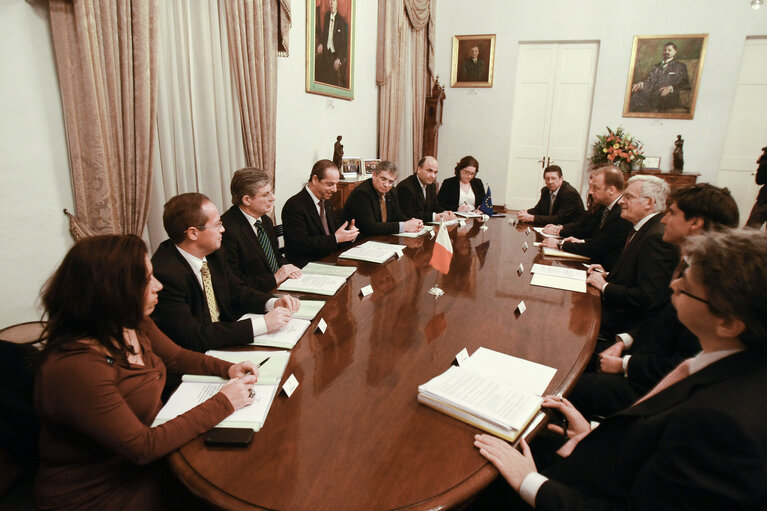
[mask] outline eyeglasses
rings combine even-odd
[[[466,169],[461,169],[460,172],[463,175],[472,177],[476,175],[476,171],[470,171]]]
[[[707,300],[703,298],[699,297],[680,288],[677,288],[677,291],[681,294],[685,295],[691,298],[707,305],[710,306],[710,302]]]
[[[210,229],[216,229],[220,230],[223,226],[223,225],[222,221],[220,221],[215,224],[211,226],[206,225],[198,226],[191,226],[199,230]]]

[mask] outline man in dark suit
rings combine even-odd
[[[568,419],[567,442],[558,451],[559,457],[538,473],[531,451],[523,441],[521,454],[502,440],[486,435],[476,435],[475,443],[522,499],[539,511],[558,509],[631,509],[639,511],[660,510],[738,510],[767,508],[767,438],[767,415],[763,411],[763,389],[767,388],[767,307],[762,295],[767,284],[767,238],[738,230],[692,237],[685,253],[691,267],[672,283],[672,300],[682,324],[698,337],[703,352],[683,362],[637,404],[605,420],[594,430],[566,398],[546,397],[543,405],[560,412]],[[518,499],[514,507],[510,498],[503,503],[504,509],[527,508]],[[549,429],[563,433],[561,427],[549,425]]]
[[[235,171],[230,186],[233,206],[222,215],[221,219],[225,229],[223,233],[223,244],[231,270],[249,286],[264,292],[271,290],[289,278],[297,278],[301,276],[301,270],[288,262],[279,250],[278,242],[273,223],[267,212],[272,210],[274,199],[270,177],[262,170],[248,167]]]
[[[282,210],[286,254],[290,261],[301,267],[314,260],[320,259],[351,243],[357,238],[359,231],[353,222],[345,222],[337,228],[337,219],[330,199],[337,190],[340,174],[336,164],[324,158],[314,164],[307,184],[300,192],[288,199]]]
[[[619,332],[629,330],[637,325],[652,303],[662,299],[679,258],[677,247],[663,241],[664,226],[661,222],[661,213],[665,210],[667,197],[670,191],[667,182],[655,176],[640,175],[630,178],[629,184],[619,202],[622,208],[621,216],[633,224],[633,229],[628,236],[623,250],[612,271],[607,275],[602,265],[593,264],[589,267],[587,283],[602,292],[602,317],[600,338],[611,339]]]
[[[757,161],[758,166],[755,179],[757,185],[762,185],[758,194],[757,198],[746,223],[746,226],[756,229],[760,229],[767,219],[767,147],[762,148],[763,153]]]
[[[414,218],[409,219],[402,212],[397,199],[396,192],[392,192],[393,185],[396,180],[398,171],[394,163],[385,160],[378,163],[371,178],[356,187],[349,196],[345,205],[345,220],[350,221],[354,220],[360,232],[360,237],[366,237],[374,235],[393,234],[404,232],[418,232],[423,226],[422,220]]]
[[[519,221],[532,223],[537,226],[544,226],[548,224],[563,224],[579,220],[585,213],[582,200],[577,190],[563,179],[562,169],[556,165],[550,165],[544,169],[543,174],[545,185],[541,190],[541,196],[536,206],[527,210],[521,210],[517,212]]]
[[[348,24],[337,11],[338,0],[329,0],[329,10],[323,18],[323,24],[317,24],[316,38],[315,75],[316,81],[347,88],[346,76],[348,49]]]
[[[615,339],[600,340],[595,351],[598,355],[595,366],[598,372],[586,371],[568,397],[585,416],[607,416],[629,406],[649,390],[680,362],[701,350],[697,338],[679,322],[676,311],[667,296],[663,294],[663,299],[651,306],[640,325],[632,330],[617,334]],[[708,231],[716,231],[737,227],[739,220],[738,208],[729,191],[706,183],[701,183],[673,191],[670,198],[670,206],[661,220],[665,227],[662,241],[681,247],[690,237]]]
[[[486,62],[483,60],[479,59],[479,47],[475,45],[471,47],[470,52],[471,56],[463,61],[461,70],[462,72],[458,79],[459,81],[476,82],[484,82],[488,81],[488,72]]]
[[[197,193],[185,193],[172,198],[164,205],[163,224],[170,238],[159,246],[152,258],[155,276],[163,285],[152,317],[159,328],[175,342],[188,349],[203,352],[207,350],[250,343],[256,335],[284,327],[299,307],[298,299],[286,296],[277,299],[247,286],[228,268],[225,252],[220,250],[223,228],[217,208],[205,195]]]
[[[630,112],[662,112],[680,106],[680,99],[679,90],[690,87],[686,64],[672,60],[677,52],[677,45],[672,42],[668,42],[664,45],[663,54],[663,61],[653,66],[647,78],[632,85],[632,93],[630,101]]]
[[[397,197],[403,214],[408,217],[419,218],[424,222],[450,220],[457,217],[450,211],[445,211],[438,201],[435,181],[438,171],[438,161],[431,156],[425,156],[419,161],[415,173],[402,181],[397,186]]]
[[[630,222],[620,216],[622,209],[618,202],[622,195],[624,187],[624,179],[621,171],[609,164],[593,170],[589,178],[590,192],[594,201],[599,207],[592,213],[583,217],[580,221],[563,225],[549,224],[544,229],[544,233],[560,235],[565,239],[558,241],[553,238],[545,238],[542,243],[546,246],[589,257],[595,263],[599,263],[608,271],[612,269],[619,257],[632,226]]]

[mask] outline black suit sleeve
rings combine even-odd
[[[321,258],[335,251],[338,245],[333,231],[328,235],[318,232],[312,228],[314,224],[310,216],[311,212],[300,204],[300,196],[293,196],[286,204],[282,211],[282,218],[286,248],[288,256],[300,258],[302,262]],[[330,219],[334,214],[329,204],[326,204],[329,228],[333,224]]]
[[[398,201],[403,215],[409,218],[418,218],[425,222],[429,222],[433,220],[433,213],[421,208],[425,207],[425,201],[416,196],[416,194],[422,194],[421,189],[415,189],[411,180],[409,179],[400,183],[397,187],[396,192]]]
[[[237,240],[231,231],[224,231],[222,238],[222,245],[226,253],[227,259],[232,272],[247,285],[259,290],[270,290],[276,287],[276,280],[274,276],[266,266],[262,264],[258,264],[259,268],[254,267],[255,264],[251,266],[247,272],[243,268],[248,264],[240,255],[240,248]],[[275,251],[275,257],[281,254]],[[278,266],[281,265],[278,258]]]
[[[544,188],[541,194],[541,198],[536,206],[532,210],[528,210],[529,213],[534,214],[534,225],[541,226],[549,224],[562,224],[579,219],[584,213],[584,209],[582,200],[579,194],[572,186],[565,182],[560,188],[556,198],[553,213],[549,216],[548,211],[549,202],[548,189]]]
[[[374,207],[379,207],[377,203],[374,204],[374,198],[361,190],[355,189],[348,198],[345,207],[345,219],[348,221],[355,220],[355,224],[359,229],[362,236],[380,235],[395,234],[399,232],[399,217],[395,216],[397,221],[382,222],[377,220],[373,210]],[[387,199],[391,202],[393,194],[389,193]],[[396,211],[399,212],[399,206]]]
[[[609,281],[604,291],[603,297],[605,302],[618,309],[646,310],[652,303],[669,284],[671,275],[678,259],[678,253],[675,247],[662,241],[662,232],[646,232],[646,239],[642,240],[640,251],[637,256],[636,279],[634,285],[625,285]]]
[[[605,256],[615,253],[619,254],[632,227],[631,223],[617,215],[611,218],[607,221],[602,229],[598,229],[598,223],[602,218],[597,218],[597,233],[591,238],[586,239],[584,243],[579,243],[567,242],[563,243],[563,250],[592,258],[596,262],[605,265]],[[609,271],[609,263],[605,268]]]
[[[440,206],[445,210],[456,211],[458,206],[458,197],[457,178],[449,178],[444,180],[438,192],[438,201]]]

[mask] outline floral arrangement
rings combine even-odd
[[[642,143],[625,132],[623,127],[619,126],[615,131],[608,127],[607,128],[608,135],[598,135],[597,140],[593,146],[593,154],[589,159],[595,166],[608,163],[617,166],[625,173],[630,172],[632,164],[636,162],[640,164],[645,157],[642,153]]]

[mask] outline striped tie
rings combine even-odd
[[[205,295],[208,308],[212,322],[219,322],[219,313],[213,288],[211,276],[207,261],[203,261],[201,269],[201,273],[204,293]]]
[[[259,243],[267,259],[271,272],[276,274],[278,267],[275,255],[270,242],[263,228],[261,221],[259,219],[254,223],[257,230],[257,235]]]

